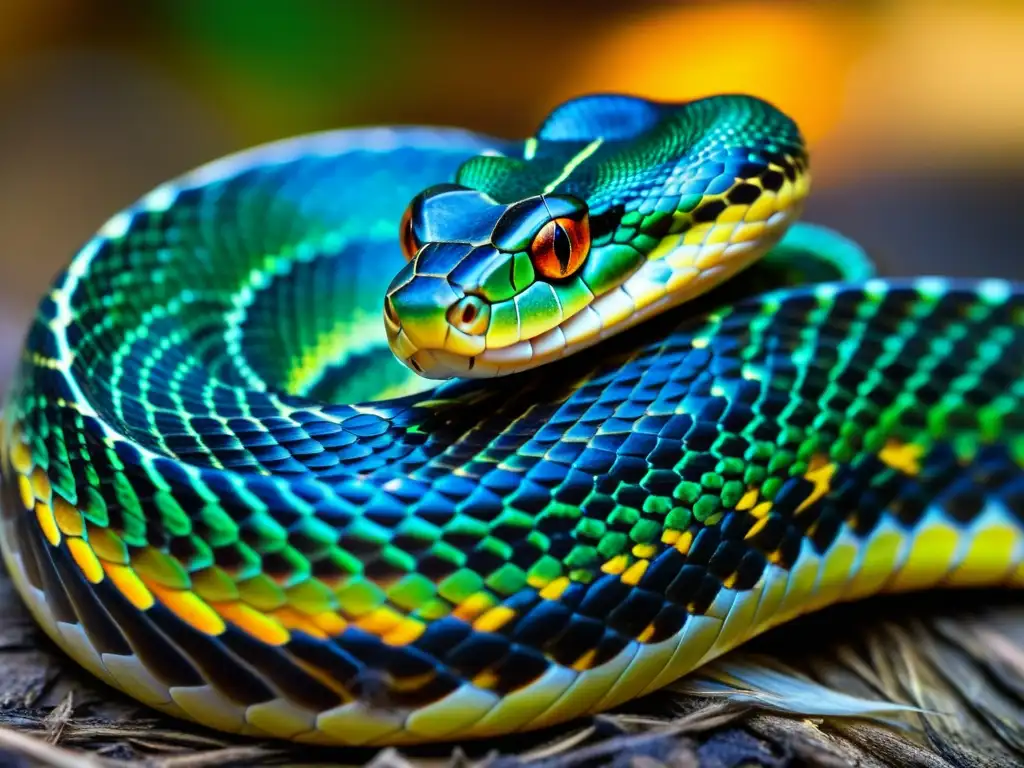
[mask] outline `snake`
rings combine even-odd
[[[724,93],[675,103],[600,92],[563,101],[526,140],[498,138],[455,127],[401,126],[340,129],[282,140],[222,158],[159,186],[107,221],[53,280],[30,324],[2,415],[2,552],[16,588],[44,633],[91,674],[154,710],[227,732],[312,744],[381,746],[476,739],[541,729],[605,711],[666,686],[770,628],[826,606],[882,593],[955,587],[1024,587],[1024,287],[997,278],[881,277],[861,246],[835,231],[800,219],[810,187],[808,147],[795,121],[760,97]]]

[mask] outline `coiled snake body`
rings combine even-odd
[[[579,98],[555,109],[531,140],[513,143],[453,130],[406,128],[343,131],[285,141],[217,162],[156,190],[108,222],[80,251],[40,303],[4,413],[2,539],[5,560],[33,615],[59,645],[101,679],[161,711],[229,731],[332,744],[383,744],[468,738],[532,729],[605,709],[662,686],[771,626],[832,603],[881,592],[947,585],[1024,585],[1024,292],[1005,281],[880,280],[854,245],[829,231],[794,222],[809,184],[804,145],[792,121],[756,98],[723,95],[676,106],[611,95]]]

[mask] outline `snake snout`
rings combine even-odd
[[[384,304],[384,317],[388,340],[393,352],[401,361],[421,375],[431,376],[443,369],[443,377],[450,377],[451,371],[471,370],[474,357],[485,350],[493,316],[492,305],[478,278],[482,264],[493,264],[494,252],[469,243],[429,243],[396,275],[387,292]]]
[[[419,348],[442,348],[448,328],[447,314],[449,309],[463,297],[445,278],[428,275],[418,275],[415,279],[390,292],[385,302],[385,315],[390,324],[394,324]]]

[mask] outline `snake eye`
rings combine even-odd
[[[543,276],[550,279],[568,278],[577,272],[588,254],[591,242],[588,216],[584,214],[578,218],[562,217],[555,218],[545,224],[533,239],[530,248],[530,256],[535,269]]]
[[[403,213],[399,229],[401,249],[407,261],[412,261],[419,251],[421,246],[415,234],[412,219],[412,204]]]

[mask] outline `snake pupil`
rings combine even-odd
[[[531,244],[530,253],[535,268],[541,276],[550,279],[563,279],[575,274],[588,254],[590,246],[590,236],[588,218],[584,215],[580,217],[559,217],[548,221],[539,231]]]
[[[569,235],[561,225],[556,220],[554,232],[553,244],[555,255],[558,261],[563,274],[568,273],[572,249],[572,244]]]

